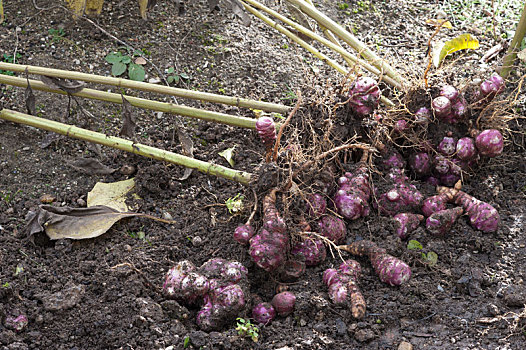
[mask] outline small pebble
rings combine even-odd
[[[136,168],[132,165],[124,164],[119,170],[120,173],[124,175],[132,175],[136,172]]]
[[[439,19],[446,19],[447,17],[447,13],[445,11],[441,10],[437,10],[436,13],[436,18]]]
[[[5,209],[5,214],[10,215],[14,213],[14,209],[15,208],[12,207],[8,208],[6,211]]]
[[[403,341],[399,344],[398,349],[399,350],[411,350],[413,349],[413,345],[411,343],[404,341]]]
[[[163,212],[162,214],[162,218],[166,220],[173,220],[173,219],[172,215],[168,212]]]
[[[196,247],[200,246],[203,242],[202,238],[199,236],[195,236],[192,240],[192,244]]]
[[[43,194],[40,198],[40,202],[44,204],[48,204],[53,203],[56,199],[56,197],[50,194]]]
[[[84,199],[80,198],[76,200],[77,205],[79,205],[79,207],[85,207],[86,205],[86,201]]]
[[[127,252],[131,252],[132,251],[132,247],[130,245],[126,244],[124,247],[124,248]]]

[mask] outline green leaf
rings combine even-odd
[[[434,266],[436,265],[438,260],[438,255],[434,252],[432,251],[427,253],[426,259],[429,265],[430,266]]]
[[[415,240],[409,240],[407,248],[410,250],[422,250],[423,248],[422,244],[419,242]]]
[[[190,344],[190,338],[191,337],[187,336],[184,339],[183,344],[184,348],[188,348]]]
[[[175,68],[173,67],[169,67],[167,71],[168,74],[171,74],[175,72]]]
[[[170,85],[174,80],[174,76],[168,76],[167,79],[167,81]]]
[[[105,58],[105,59],[108,63],[115,64],[122,61],[122,54],[119,52],[110,52]]]
[[[112,67],[112,75],[116,76],[120,76],[121,75],[126,71],[126,66],[125,64],[121,62],[116,62],[118,63],[114,63]]]
[[[185,73],[181,73],[180,76],[182,79],[187,80],[191,78]]]
[[[130,63],[128,69],[128,74],[130,79],[136,81],[144,81],[145,77],[145,71],[143,67],[134,63]]]
[[[234,146],[218,153],[221,156],[227,160],[229,164],[233,167],[235,163],[234,162],[233,157],[233,153],[235,149],[235,146]]]
[[[122,57],[121,63],[122,61],[125,64],[129,64],[131,61],[131,57],[127,55],[123,56]]]
[[[446,42],[438,45],[434,50],[433,55],[433,62],[436,67],[438,67],[446,56],[454,52],[465,49],[475,49],[479,48],[479,41],[474,37],[470,34],[462,34],[453,39]]]

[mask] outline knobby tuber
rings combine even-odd
[[[358,286],[358,282],[361,272],[361,267],[357,261],[349,259],[343,262],[338,269],[328,269],[323,272],[323,282],[329,287],[329,297],[334,304],[344,304],[349,302],[352,314],[354,318],[360,319],[364,317],[366,309],[366,305],[365,300]]]
[[[308,209],[308,213],[310,217],[318,218],[323,215],[324,215],[327,207],[327,202],[324,196],[318,193],[307,196],[306,200]]]
[[[334,204],[339,214],[345,218],[351,220],[355,220],[361,217],[367,216],[370,210],[368,202],[371,194],[371,190],[367,168],[364,162],[360,162],[360,166],[352,173],[347,172],[345,175],[339,178],[338,183],[339,187],[334,197]]]
[[[475,146],[475,141],[470,137],[463,137],[458,140],[456,146],[456,155],[459,159],[468,161],[474,158],[477,154],[477,150]]]
[[[435,212],[446,209],[446,204],[448,201],[448,196],[445,194],[441,194],[433,196],[432,196],[425,199],[422,204],[422,211],[426,217],[430,216],[431,215]]]
[[[242,224],[244,225],[240,225],[235,229],[233,237],[236,241],[243,245],[247,245],[252,237],[253,237],[255,233],[253,227],[249,224]]]
[[[386,192],[380,195],[377,203],[380,215],[394,216],[395,215],[402,212],[410,212],[418,209],[420,206],[423,199],[423,196],[404,174],[402,169],[396,168],[392,168],[388,174],[388,178],[393,184],[391,188]]]
[[[355,81],[351,87],[349,94],[349,104],[351,108],[354,112],[360,116],[365,116],[371,114],[378,105],[380,97],[380,90],[377,83],[374,79],[367,77],[360,77]]]
[[[259,118],[256,122],[256,130],[259,135],[262,142],[267,149],[271,148],[274,144],[277,137],[276,134],[276,126],[273,119],[270,117],[264,116]]]
[[[326,215],[321,218],[318,223],[318,229],[320,234],[337,244],[340,244],[345,238],[347,231],[345,223],[342,219],[332,215]]]
[[[427,218],[426,223],[426,229],[432,234],[438,236],[443,236],[447,235],[450,231],[453,225],[456,221],[463,213],[463,209],[460,207],[456,207],[451,209],[445,209],[437,211],[433,213]]]
[[[274,308],[271,304],[267,302],[263,302],[258,304],[253,307],[252,312],[252,316],[254,320],[258,323],[263,324],[269,324],[276,316],[276,312]]]
[[[499,130],[493,129],[489,129],[481,132],[477,135],[475,141],[476,147],[479,153],[484,156],[491,157],[495,157],[502,153],[504,145],[503,137]]]
[[[314,266],[319,264],[325,260],[326,256],[326,249],[324,244],[321,239],[313,239],[309,238],[302,241],[295,243],[291,251],[292,255],[301,259],[308,266]]]
[[[407,238],[410,233],[417,229],[421,221],[423,221],[424,218],[425,217],[419,214],[409,213],[399,213],[393,217],[395,232],[401,239]]]
[[[249,253],[256,264],[263,269],[267,271],[272,271],[276,269],[284,263],[289,242],[289,238],[286,232],[286,226],[284,221],[279,214],[276,205],[276,194],[277,190],[273,189],[263,200],[263,227],[260,232],[250,239]]]
[[[440,187],[437,189],[439,193],[443,193],[447,196],[449,201],[461,206],[469,217],[471,225],[478,230],[488,233],[497,231],[500,221],[500,217],[497,210],[494,207],[487,203],[479,200],[472,196],[460,190],[460,182],[458,182],[454,188]]]
[[[466,101],[460,92],[454,87],[450,85],[444,85],[440,91],[440,95],[432,100],[432,110],[437,118],[447,123],[454,124],[463,119],[466,113]]]
[[[388,254],[385,249],[378,247],[374,242],[367,240],[361,240],[345,246],[339,246],[340,249],[347,251],[354,255],[361,256],[368,256],[374,269],[381,281],[392,286],[397,286],[402,284],[409,280],[411,276],[411,271],[408,265],[401,260]]]
[[[505,86],[505,82],[503,78],[498,74],[494,73],[490,78],[482,82],[479,87],[479,91],[477,92],[476,97],[479,101],[481,105],[489,102],[495,98],[495,96],[502,92]]]

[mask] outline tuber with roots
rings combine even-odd
[[[487,103],[494,99],[500,92],[502,92],[505,86],[505,82],[503,78],[498,74],[494,73],[490,78],[484,81],[480,84],[479,89],[476,94],[476,99],[478,99],[480,105]]]
[[[381,92],[376,81],[369,77],[359,77],[352,85],[349,94],[349,104],[352,110],[358,115],[363,117],[372,113],[379,103]]]
[[[423,221],[424,218],[425,217],[419,214],[409,213],[399,213],[393,217],[393,221],[396,234],[402,239],[407,238],[410,233],[417,229],[421,221]]]
[[[235,230],[233,236],[236,241],[243,245],[247,245],[252,237],[253,237],[255,233],[253,227],[249,224],[242,224],[244,225],[239,225]]]
[[[455,153],[456,149],[456,144],[457,144],[456,140],[452,137],[447,136],[442,139],[437,148],[438,152],[445,156],[451,156]]]
[[[392,187],[378,197],[377,205],[379,210],[380,215],[394,216],[399,213],[406,212],[410,212],[418,209],[420,206],[423,199],[423,195],[419,191],[410,181],[404,173],[402,169],[394,168],[389,171],[388,178],[393,184]]]
[[[360,319],[365,316],[366,306],[365,300],[358,286],[358,282],[361,272],[361,267],[357,261],[350,259],[343,262],[338,269],[328,269],[323,272],[323,282],[329,287],[329,297],[334,304],[344,304],[349,302],[353,318]]]
[[[489,129],[481,132],[477,135],[475,141],[476,147],[479,153],[484,156],[491,157],[495,157],[502,153],[504,145],[503,137],[499,130],[493,129]]]
[[[351,220],[355,220],[361,217],[367,216],[370,210],[368,202],[371,195],[371,189],[368,170],[365,161],[367,158],[367,152],[365,152],[358,166],[353,173],[346,172],[344,176],[339,178],[338,183],[339,186],[334,197],[334,204],[339,214],[345,218]]]
[[[293,293],[288,291],[284,291],[275,295],[272,300],[271,303],[274,308],[279,316],[286,316],[290,315],[293,311],[295,305],[296,297]]]
[[[277,190],[273,188],[263,201],[263,227],[260,232],[250,239],[249,253],[256,264],[263,269],[267,271],[272,271],[276,269],[284,263],[289,243],[289,238],[286,232],[287,227],[284,221],[279,214],[276,205],[276,194]]]
[[[431,111],[426,107],[420,107],[415,113],[414,122],[417,124],[425,126],[431,122],[432,118]]]
[[[254,320],[258,323],[263,324],[269,324],[276,316],[276,311],[273,306],[269,303],[268,302],[264,302],[258,304],[253,307],[252,312],[252,316]]]
[[[342,219],[332,215],[326,215],[321,218],[318,223],[318,229],[320,234],[337,244],[340,244],[345,238],[347,231],[345,223]]]
[[[276,126],[274,120],[270,117],[264,116],[259,118],[256,122],[256,130],[259,135],[262,142],[265,147],[269,149],[274,146],[275,141],[277,137],[276,132]]]
[[[467,111],[467,104],[461,93],[454,87],[450,85],[446,85],[441,88],[439,96],[433,99],[431,107],[434,113],[437,118],[447,123],[453,124],[457,123],[463,119]]]
[[[322,240],[318,239],[311,239],[310,238],[295,243],[291,251],[291,254],[296,257],[302,259],[307,266],[313,266],[317,265],[321,263],[325,260],[326,256],[326,249],[324,244]]]
[[[409,160],[409,166],[414,173],[418,176],[422,177],[430,174],[431,172],[433,163],[429,154],[423,152],[419,152],[412,155]]]
[[[446,209],[446,205],[448,201],[448,196],[444,194],[441,194],[433,196],[427,198],[423,201],[421,209],[424,215],[427,217],[431,215],[435,212]]]
[[[381,281],[392,286],[398,286],[408,281],[411,276],[411,269],[405,262],[391,255],[387,254],[386,250],[377,246],[374,242],[367,240],[361,240],[345,246],[339,246],[339,248],[357,256],[368,256],[375,271]]]
[[[432,234],[438,236],[443,236],[447,235],[450,231],[453,225],[456,221],[463,213],[463,209],[460,207],[456,207],[451,209],[445,209],[437,211],[433,213],[427,218],[426,223],[426,229]]]
[[[437,189],[439,193],[447,196],[449,201],[461,206],[470,219],[470,224],[476,229],[486,233],[495,232],[497,231],[500,221],[500,217],[497,210],[493,206],[474,197],[460,190],[460,181],[456,183],[454,188],[440,187]]]
[[[308,195],[306,199],[306,202],[309,216],[316,218],[318,218],[323,215],[324,215],[327,207],[327,201],[323,195],[319,194],[315,193],[317,194]]]

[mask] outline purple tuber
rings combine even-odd
[[[445,156],[451,156],[455,153],[456,149],[456,144],[457,144],[456,140],[452,137],[445,136],[439,144],[437,149],[439,153],[440,153]]]
[[[252,312],[252,316],[254,320],[258,323],[263,324],[269,324],[276,316],[276,312],[274,308],[271,304],[267,302],[263,302],[258,304],[253,307]]]
[[[463,137],[465,138],[461,138],[457,141],[456,148],[456,155],[459,159],[468,161],[474,158],[477,154],[477,150],[475,146],[475,142],[473,138],[467,137]]]
[[[415,118],[414,122],[417,124],[423,125],[427,125],[432,119],[431,111],[426,107],[422,107],[417,110],[415,114]]]
[[[446,203],[448,202],[448,198],[447,195],[443,194],[439,194],[439,195],[432,196],[427,198],[423,201],[421,211],[422,209],[423,214],[427,217],[438,211],[446,209]]]
[[[502,153],[504,145],[503,137],[499,130],[493,129],[489,129],[481,132],[477,135],[475,141],[476,147],[479,153],[484,156],[491,157],[495,157]]]
[[[341,243],[344,239],[346,235],[347,231],[345,223],[343,220],[335,216],[330,215],[326,215],[321,218],[318,223],[319,233],[330,240],[337,244]]]
[[[334,197],[334,204],[339,214],[345,218],[350,220],[354,220],[368,215],[370,208],[368,203],[371,193],[371,188],[369,182],[369,175],[366,166],[362,165],[357,168],[354,173],[345,173],[345,175],[338,180],[338,189]]]
[[[428,153],[420,152],[411,156],[409,161],[409,165],[412,171],[418,176],[425,176],[430,174],[432,167],[432,162],[431,158]]]
[[[233,237],[236,241],[243,245],[247,245],[248,244],[250,239],[254,236],[254,231],[253,227],[249,224],[242,224],[244,225],[240,225],[235,229]]]
[[[393,217],[394,226],[395,228],[395,232],[401,239],[405,239],[410,233],[417,229],[421,221],[423,221],[424,218],[425,217],[419,214],[409,213],[399,213]]]
[[[298,242],[294,245],[291,251],[291,255],[301,257],[307,266],[314,266],[319,264],[325,260],[326,256],[326,249],[324,244],[322,240],[318,239],[306,239],[306,240]]]
[[[355,81],[351,87],[349,94],[349,104],[351,108],[357,115],[361,116],[365,116],[371,114],[378,105],[380,97],[380,90],[377,83],[374,79],[367,77],[360,77]]]
[[[462,207],[456,207],[451,209],[445,209],[437,211],[432,214],[427,218],[426,223],[426,229],[432,234],[438,236],[443,236],[447,235],[458,218],[462,215],[463,211]]]
[[[296,297],[292,292],[285,291],[275,295],[272,300],[271,303],[274,308],[279,316],[286,316],[290,315],[293,311],[295,305]]]
[[[323,272],[323,281],[329,288],[329,297],[334,304],[343,304],[349,302],[353,317],[359,319],[365,317],[366,305],[365,300],[358,286],[358,282],[361,272],[361,268],[358,262],[354,260],[346,260],[340,265],[338,269],[328,269]]]
[[[307,196],[306,200],[308,209],[308,213],[310,217],[318,218],[324,214],[325,214],[326,209],[327,205],[327,202],[324,196],[320,194],[314,194]]]
[[[264,116],[259,118],[256,122],[256,130],[259,135],[262,142],[267,149],[273,146],[277,137],[276,134],[276,125],[271,117]]]

